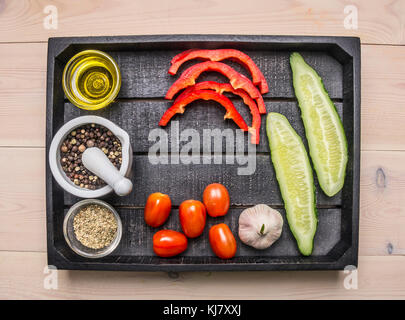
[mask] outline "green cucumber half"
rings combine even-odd
[[[304,125],[309,147],[309,151],[318,179],[320,186],[327,196],[332,196],[340,191],[344,184],[346,168],[348,157],[347,146],[347,142],[341,119],[338,114],[335,107],[323,85],[322,80],[314,69],[309,66],[304,60],[300,54],[293,52],[290,57],[290,63],[293,75],[293,84],[295,92],[301,111],[301,115]]]
[[[317,217],[315,197],[315,189],[312,170],[307,153],[302,140],[291,126],[286,117],[278,113],[269,113],[267,117],[266,128],[271,154],[272,162],[274,166],[282,197],[284,201],[288,223],[291,230],[297,242],[299,250],[302,254],[307,256],[311,254],[313,249],[313,241],[317,226]]]

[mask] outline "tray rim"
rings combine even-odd
[[[173,35],[138,35],[116,36],[76,37],[52,37],[48,39],[47,72],[46,117],[46,213],[47,235],[47,254],[48,264],[60,269],[77,270],[152,271],[178,272],[183,271],[270,271],[293,270],[341,270],[350,265],[358,268],[359,222],[360,163],[360,138],[361,134],[360,109],[361,60],[360,51],[360,38],[356,37],[334,36],[266,35],[201,34],[175,34]],[[112,44],[135,43],[154,43],[193,42],[193,41],[249,43],[269,43],[290,45],[291,43],[337,45],[352,57],[353,71],[353,185],[352,219],[351,228],[352,241],[350,246],[339,259],[331,262],[307,263],[237,263],[215,264],[143,264],[100,262],[95,261],[75,262],[67,260],[54,246],[53,231],[53,209],[52,188],[53,178],[49,168],[48,158],[49,148],[55,129],[52,125],[54,93],[53,78],[55,57],[59,55],[69,44],[97,44],[108,43]]]

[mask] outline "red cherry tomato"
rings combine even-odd
[[[187,200],[182,202],[179,208],[179,215],[180,221],[183,231],[187,237],[192,238],[198,237],[203,232],[206,222],[206,209],[203,203],[199,201],[195,200]]]
[[[223,223],[211,226],[209,233],[209,239],[211,247],[213,251],[219,258],[224,259],[229,259],[234,257],[237,248],[237,244],[235,239],[231,231],[227,225]]]
[[[179,232],[171,230],[160,230],[154,234],[153,239],[153,249],[155,253],[159,256],[164,257],[171,257],[179,254],[186,250],[188,242],[186,236]]]
[[[169,196],[165,194],[159,193],[152,193],[148,197],[144,211],[144,218],[146,223],[152,227],[157,227],[162,225],[166,221],[169,216],[171,208],[171,200]]]
[[[228,211],[230,204],[230,199],[229,194],[226,188],[222,184],[216,183],[208,185],[205,189],[203,193],[203,201],[206,207],[208,214],[213,217],[224,216]]]

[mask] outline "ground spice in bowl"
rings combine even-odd
[[[116,236],[118,227],[117,221],[113,213],[106,207],[95,204],[91,204],[80,209],[73,219],[73,229],[77,240],[86,247],[93,249],[101,249],[110,245]]]
[[[60,147],[60,163],[64,172],[71,181],[76,185],[82,188],[93,190],[98,189],[105,186],[106,184],[103,180],[86,169],[82,163],[82,154],[87,148],[94,147],[98,147],[106,154],[109,159],[118,170],[120,169],[122,162],[122,148],[120,140],[107,128],[96,124],[87,124],[74,129],[66,137],[63,141]]]

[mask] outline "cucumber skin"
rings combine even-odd
[[[314,202],[313,207],[315,219],[315,229],[312,238],[311,243],[308,250],[302,246],[301,241],[298,236],[294,229],[289,222],[288,215],[287,202],[284,198],[283,192],[281,187],[283,178],[279,176],[277,168],[277,163],[274,161],[272,156],[271,159],[276,174],[276,178],[278,182],[281,195],[283,199],[287,219],[290,230],[296,240],[298,248],[301,254],[305,256],[311,256],[313,249],[314,238],[316,233],[318,222],[318,214],[316,206],[316,192],[314,183],[312,183],[314,196]],[[271,112],[267,114],[266,125],[266,131],[269,143],[270,153],[272,153],[271,142],[271,136],[269,128],[269,119],[271,115],[275,115],[284,117],[287,122],[290,126],[292,130],[299,139],[304,150],[307,155],[309,169],[312,174],[312,168],[309,162],[309,158],[304,145],[301,138],[291,126],[286,117],[278,113]],[[313,179],[313,173],[312,175],[312,181]]]
[[[321,173],[316,164],[316,157],[313,157],[311,153],[311,148],[309,148],[309,153],[311,157],[313,164],[315,170],[318,177],[318,181],[320,186],[323,191],[327,196],[331,197],[337,194],[342,188],[344,184],[346,173],[348,158],[348,145],[346,136],[341,119],[338,114],[336,108],[334,104],[330,98],[328,93],[321,78],[315,70],[315,69],[308,65],[301,55],[297,52],[293,52],[290,56],[290,66],[292,71],[293,77],[293,83],[294,91],[298,101],[298,104],[301,110],[301,117],[304,124],[305,132],[309,147],[310,145],[310,138],[305,127],[305,121],[302,109],[299,100],[297,93],[297,89],[294,83],[294,69],[292,65],[302,63],[307,68],[313,72],[315,76],[319,81],[321,86],[321,90],[325,95],[327,97],[328,103],[335,113],[337,117],[340,124],[340,128],[343,134],[345,146],[346,156],[346,160],[344,166],[343,175],[341,179],[340,187],[332,192],[329,191],[319,178],[322,173]],[[295,58],[296,62],[293,61]]]

